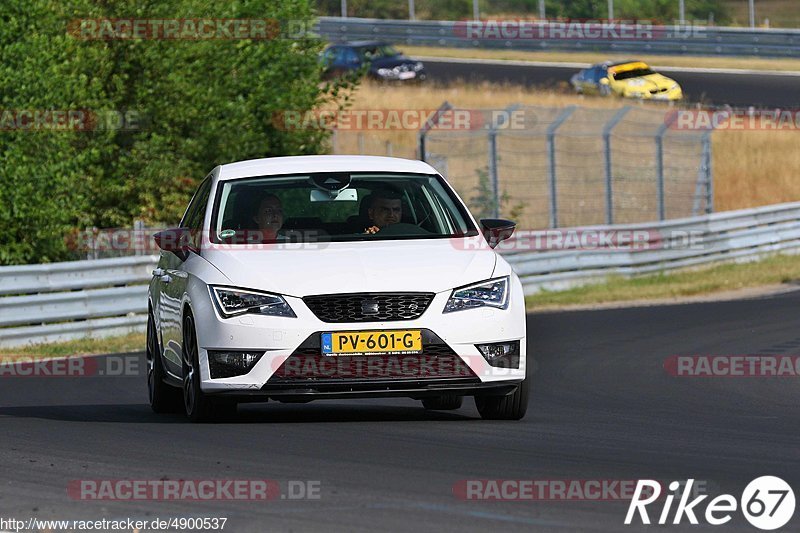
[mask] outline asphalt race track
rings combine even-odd
[[[677,378],[668,376],[661,365],[672,354],[797,354],[800,350],[797,315],[800,291],[753,300],[642,308],[538,314],[529,315],[530,348],[537,362],[528,416],[521,422],[481,422],[470,399],[456,412],[427,412],[412,400],[327,401],[303,405],[271,403],[245,406],[234,423],[192,426],[179,415],[154,415],[147,406],[144,377],[0,378],[0,418],[2,427],[0,503],[6,516],[66,519],[227,516],[226,531],[340,530],[365,531],[388,530],[441,531],[638,531],[645,528],[622,525],[628,504],[618,501],[494,502],[461,500],[453,496],[453,484],[466,479],[704,479],[712,496],[728,492],[738,498],[749,480],[764,475],[779,475],[797,490],[800,485],[800,381],[796,378]],[[83,501],[69,498],[66,489],[69,480],[84,479],[275,479],[283,486],[290,480],[319,480],[321,489],[319,500],[252,502]],[[715,530],[755,531],[737,511],[732,522]],[[657,531],[693,530],[685,526],[656,526]],[[786,528],[797,530],[798,516]],[[660,507],[650,513],[656,520]]]
[[[800,104],[800,75],[760,74],[742,74],[675,71],[671,69],[662,73],[681,83],[687,101],[712,105],[717,105],[795,108]],[[519,63],[507,64],[486,62],[474,63],[454,61],[425,59],[425,65],[431,81],[451,82],[457,80],[503,82],[532,86],[569,89],[569,78],[580,69],[575,67],[557,66],[527,66]]]

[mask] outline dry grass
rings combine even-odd
[[[796,148],[800,133],[795,131],[718,131],[713,134],[713,170],[715,182],[715,209],[719,211],[800,200],[800,152]],[[479,85],[461,84],[446,86],[427,84],[389,87],[367,83],[356,91],[353,98],[353,109],[437,109],[445,99],[460,108],[474,109],[489,108],[498,109],[514,104],[560,107],[574,105],[612,110],[624,104],[620,100],[595,97],[585,97],[556,91],[530,90],[519,86],[483,84]],[[415,158],[417,149],[417,130],[371,131],[361,133],[341,132],[336,139],[336,153],[363,153]],[[457,151],[465,156],[448,160],[448,176],[465,197],[477,186],[476,169],[485,167],[487,157],[485,137],[480,134],[473,139],[463,138]],[[526,168],[514,175],[508,167],[505,171],[510,195],[530,197],[525,192],[531,189],[531,177],[544,179],[544,172]],[[547,202],[542,198],[541,206],[533,202],[526,214],[546,216]],[[665,109],[663,105],[625,101],[639,109]],[[637,201],[643,209],[652,209],[646,202],[651,194],[640,194]],[[542,226],[541,218],[527,220],[523,217],[523,223],[532,226]],[[593,144],[586,153],[586,158],[598,158]],[[648,152],[641,161],[652,165],[652,155]],[[516,148],[521,150],[534,145],[519,144]],[[535,150],[544,149],[536,144]],[[545,186],[536,182],[535,187]]]
[[[631,279],[611,278],[605,283],[589,285],[558,292],[543,292],[526,297],[526,303],[529,310],[537,310],[575,305],[596,304],[640,300],[667,299],[734,291],[754,287],[796,283],[800,276],[800,263],[794,255],[775,255],[756,262],[733,264],[725,264],[698,269],[690,269],[664,274],[649,275]]]
[[[34,358],[67,357],[143,351],[145,346],[145,333],[131,333],[126,335],[104,338],[88,338],[58,343],[47,343],[33,344],[18,348],[0,348],[0,362],[13,362],[21,358]]]
[[[800,200],[800,152],[797,148],[800,137],[800,131],[718,131],[713,136],[713,156],[715,184],[715,205],[718,210],[730,210]]]
[[[507,60],[553,62],[595,63],[615,58],[604,52],[574,52],[506,50],[494,50],[470,48],[453,48],[400,45],[403,52],[411,56],[422,56]],[[638,58],[658,67],[730,68],[734,69],[759,70],[800,71],[800,59],[745,57],[670,56],[653,55]],[[632,54],[626,54],[619,59],[629,59]]]

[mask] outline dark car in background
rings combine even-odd
[[[424,81],[427,76],[423,63],[405,56],[393,46],[387,42],[375,41],[360,41],[356,42],[329,45],[322,53],[321,60],[325,70],[325,76],[329,79],[352,73],[357,73],[363,69],[369,77],[382,81]]]

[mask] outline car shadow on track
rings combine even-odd
[[[351,403],[320,404],[248,404],[240,407],[236,416],[220,419],[217,423],[241,424],[248,423],[279,423],[380,422],[468,421],[480,419],[472,406],[466,405],[457,411],[428,411],[420,406],[372,405],[355,402]],[[0,417],[27,418],[73,422],[152,423],[190,423],[182,413],[155,414],[146,404],[97,404],[93,405],[53,405],[0,407]]]

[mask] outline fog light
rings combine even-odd
[[[520,341],[510,341],[508,342],[486,344],[480,344],[476,346],[486,360],[491,366],[501,368],[510,368],[519,369],[520,347]]]
[[[248,373],[258,361],[265,352],[213,351],[209,351],[208,356],[211,379],[232,377],[242,375]]]

